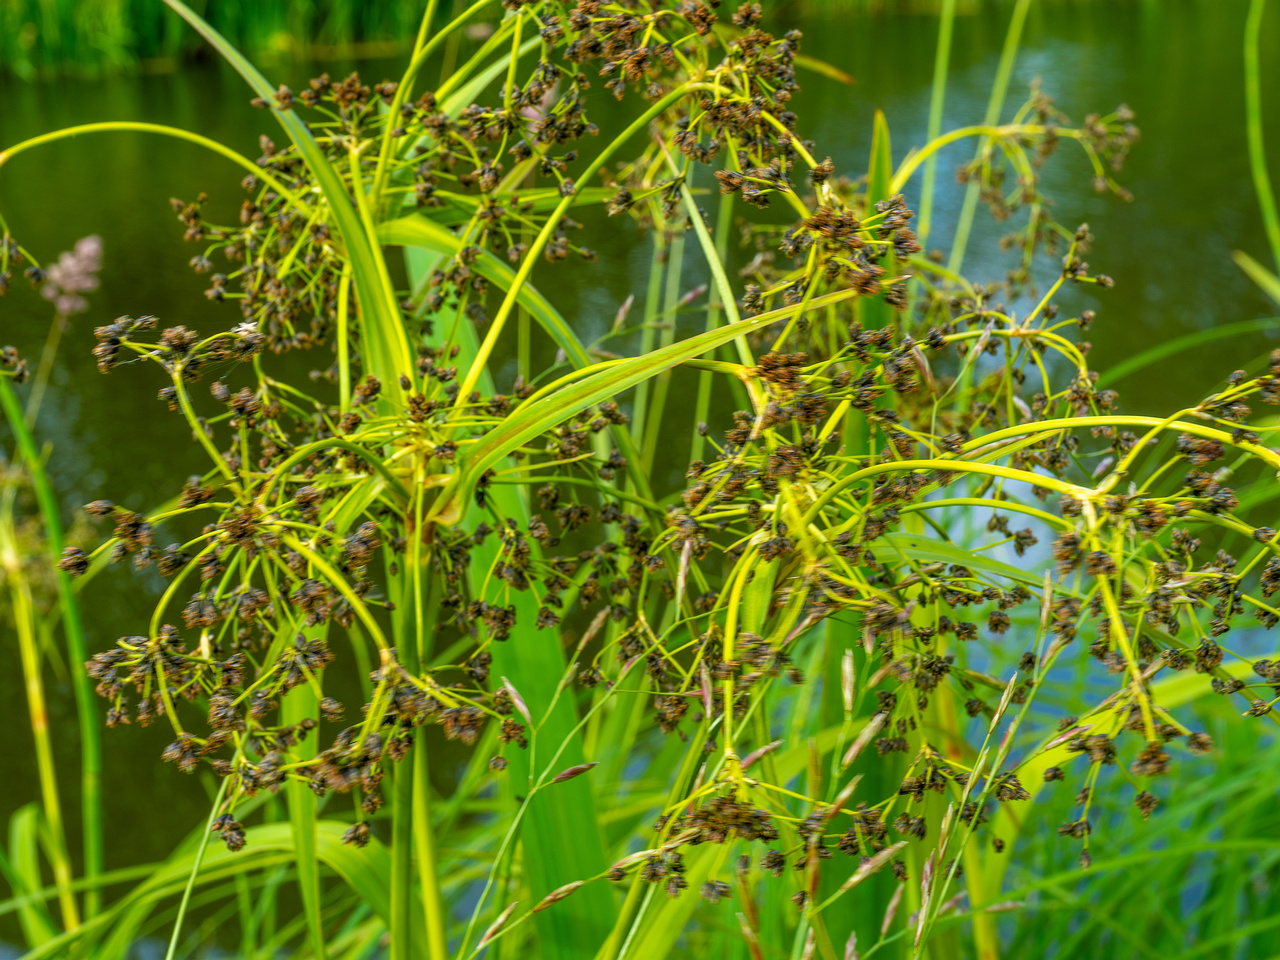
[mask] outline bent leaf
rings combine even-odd
[[[459,238],[439,222],[416,213],[378,225],[378,239],[385,244],[416,248],[447,256],[455,256],[463,245]],[[523,284],[517,292],[517,301],[539,323],[575,366],[584,367],[590,365],[590,357],[566,321],[544,296],[529,284]],[[515,280],[515,271],[488,250],[482,250],[473,266],[478,273],[504,290],[510,290]]]
[[[1222,325],[1199,331],[1161,343],[1123,360],[1101,374],[1098,381],[1100,387],[1124,378],[1167,358],[1190,348],[1223,339],[1231,339],[1242,334],[1259,331],[1280,329],[1280,318],[1269,317]]]
[[[1280,277],[1270,271],[1244,252],[1238,250],[1233,252],[1233,259],[1250,278],[1270,297],[1280,304]]]
[[[582,409],[624,392],[641,382],[753,331],[789,317],[802,308],[800,304],[786,307],[709,331],[659,349],[645,356],[598,364],[583,371],[586,379],[532,397],[513,413],[503,424],[486,434],[469,452],[459,484],[462,491],[469,491],[482,474],[525,443]],[[814,310],[857,296],[857,290],[847,290],[812,299],[807,307]]]

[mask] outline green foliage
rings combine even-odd
[[[209,817],[173,855],[103,907],[76,898],[122,879],[93,869],[74,880],[55,789],[13,819],[4,867],[31,956],[124,957],[141,936],[164,930],[170,958],[225,947],[295,956],[634,958],[712,953],[744,957],[954,956],[968,937],[981,958],[1001,952],[1000,912],[1061,914],[1004,932],[1009,949],[1048,953],[1059,940],[1150,952],[1140,935],[1103,915],[1111,897],[1133,894],[1124,866],[1246,850],[1218,831],[1264,795],[1243,776],[1280,688],[1280,665],[1244,657],[1218,638],[1280,623],[1280,537],[1248,509],[1271,496],[1280,461],[1250,403],[1280,401],[1280,358],[1165,419],[1126,415],[1067,332],[1093,317],[1058,317],[1063,287],[1112,284],[1082,262],[1091,235],[1052,221],[1037,171],[1062,142],[1082,149],[1104,189],[1138,134],[1125,107],[1072,128],[1037,88],[1009,124],[998,124],[1028,3],[1017,2],[985,123],[938,135],[893,168],[888,119],[876,113],[867,169],[839,176],[790,110],[802,37],[765,34],[750,3],[722,23],[700,2],[653,9],[513,2],[480,51],[433,92],[414,94],[421,65],[475,16],[474,6],[437,30],[429,7],[399,84],[318,77],[301,93],[272,85],[218,28],[178,0],[167,0],[244,78],[285,136],[255,160],[183,132],[136,123],[99,123],[9,146],[6,159],[74,133],[149,131],[199,141],[249,171],[240,223],[209,223],[201,200],[173,203],[212,298],[238,304],[236,324],[209,336],[126,316],[95,331],[98,366],[115,377],[159,373],[160,398],[210,458],[173,501],[143,515],[102,500],[87,509],[115,526],[96,548],[65,544],[17,392],[26,363],[6,350],[0,396],[22,459],[0,529],[42,768],[53,779],[40,739],[40,618],[23,557],[58,554],[57,609],[75,667],[86,659],[68,575],[94,575],[109,559],[157,569],[169,582],[143,633],[94,645],[77,682],[105,698],[108,724],[161,722],[174,730],[163,759],[211,784]],[[583,249],[571,214],[629,218],[655,245],[636,352],[624,306],[610,335],[591,343],[557,308],[548,269]],[[918,240],[902,190],[944,145],[978,138],[951,266]],[[1001,218],[1026,214],[1009,239],[1019,256],[1006,284],[979,286],[958,273],[978,202]],[[1150,939],[1211,951],[1267,929],[1265,920],[1234,929],[1205,913],[1152,917]],[[1158,785],[1173,771],[1202,769],[1213,738],[1189,725],[1208,716],[1230,756],[1218,792],[1179,798]],[[1214,903],[1273,896],[1245,888],[1229,857],[1207,868]],[[34,490],[46,543],[29,550],[14,523],[22,483]],[[586,91],[601,83],[624,105],[604,136],[586,114]],[[58,285],[5,230],[0,269]],[[291,377],[277,355],[303,349],[325,358],[316,382]],[[758,255],[735,277],[724,253],[734,234]],[[1043,293],[1032,271],[1046,251],[1063,265]],[[538,336],[559,355],[535,371],[529,344]],[[1070,774],[1085,789],[1030,804]],[[1241,697],[1245,719],[1195,703]],[[1152,818],[1152,833],[1128,841],[1126,817]],[[386,256],[405,248],[407,289]],[[673,402],[696,370],[697,403]],[[1195,844],[1164,844],[1189,821]]]
[[[14,0],[0,7],[0,67],[25,79],[60,71],[86,73],[113,72],[173,62],[195,53],[199,44],[162,0]],[[348,0],[255,0],[243,3],[213,1],[200,5],[212,26],[238,46],[259,52],[300,56],[331,48],[382,53],[403,50],[421,18],[421,4],[397,0],[354,2]]]

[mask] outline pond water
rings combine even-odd
[[[1230,260],[1235,248],[1269,260],[1246,156],[1241,55],[1245,4],[1239,0],[1146,0],[1091,2],[1045,2],[1032,5],[1004,116],[1009,117],[1037,76],[1072,120],[1127,102],[1144,133],[1120,179],[1136,195],[1133,203],[1094,194],[1084,158],[1065,144],[1044,181],[1063,224],[1088,221],[1096,238],[1089,262],[1118,281],[1115,289],[1064,301],[1064,309],[1092,305],[1100,316],[1090,333],[1093,367],[1102,371],[1136,350],[1197,330],[1277,313]],[[37,436],[51,447],[49,467],[69,518],[85,502],[102,496],[141,510],[174,493],[181,479],[207,463],[182,423],[157,402],[158,371],[125,367],[102,377],[91,359],[91,328],[128,312],[209,330],[232,323],[236,307],[207,302],[167,200],[209,192],[211,220],[231,221],[241,199],[237,169],[191,145],[135,134],[109,134],[43,147],[0,168],[0,210],[22,242],[47,261],[90,232],[105,239],[105,268],[90,310],[72,320],[38,424]],[[892,129],[895,161],[924,139],[937,27],[931,15],[862,11],[811,15],[780,4],[774,26],[803,28],[806,52],[854,75],[851,87],[810,73],[796,105],[802,131],[843,170],[865,169],[873,109],[884,109]],[[173,74],[33,84],[0,81],[0,146],[67,125],[106,119],[144,120],[190,128],[256,157],[259,133],[277,134],[268,115],[252,109],[240,78],[208,61]],[[207,810],[206,784],[158,764],[164,729],[119,728],[105,734],[110,866],[160,858]],[[1195,401],[1230,373],[1280,343],[1278,328],[1212,344],[1116,384],[1132,413],[1164,413]],[[584,331],[605,330],[628,292],[642,293],[649,253],[635,230],[593,230],[602,258],[554,286],[553,300]],[[956,27],[943,130],[981,120],[1010,14],[1007,3],[963,3]],[[0,823],[37,792],[16,643],[0,642],[0,723],[10,730],[0,754]],[[106,572],[86,590],[86,617],[94,651],[139,628],[158,593],[159,580],[120,568]],[[49,326],[47,305],[20,282],[0,304],[0,339],[36,357]],[[932,241],[947,249],[962,196],[950,173],[972,151],[967,143],[943,152]],[[991,242],[1007,229],[980,212],[966,267],[974,279],[999,279],[1008,265]],[[65,752],[68,799],[74,803],[74,726],[64,664],[51,680],[52,725]],[[1264,37],[1264,91],[1276,91],[1280,70],[1280,16],[1273,10]],[[288,62],[265,66],[270,80],[299,88],[318,67]],[[1279,94],[1269,103],[1271,156],[1280,159]],[[399,62],[359,63],[368,81],[399,74]],[[1052,280],[1053,266],[1041,264],[1041,280]],[[335,75],[351,64],[324,64]],[[690,255],[690,283],[699,269]],[[320,362],[302,357],[303,370]]]

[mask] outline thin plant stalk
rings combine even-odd
[[[175,960],[182,927],[192,894],[211,836],[214,831],[213,826],[224,798],[231,778],[222,777],[204,829],[201,834],[193,864],[180,901],[172,932],[164,960]]]
[[[1278,273],[1280,275],[1280,220],[1266,162],[1261,95],[1260,60],[1260,46],[1261,28],[1267,0],[1252,0],[1246,22],[1244,45],[1244,62],[1246,109],[1246,126],[1251,170],[1261,215]]]
[[[28,427],[34,426],[52,371],[53,363],[61,340],[69,323],[68,318],[59,312],[50,327],[25,409],[25,421]]]
[[[81,754],[81,811],[83,838],[84,878],[90,884],[86,889],[83,914],[86,920],[97,915],[102,895],[94,881],[102,873],[104,840],[100,789],[101,777],[101,747],[96,705],[89,677],[83,669],[71,669],[71,682],[76,705]],[[25,414],[8,377],[0,377],[0,404],[13,435],[36,497],[52,562],[60,560],[65,543],[58,504],[33,437],[26,423]],[[67,574],[58,569],[55,573],[63,630],[69,659],[76,668],[88,659],[86,640],[78,600]]]
[[[2,532],[3,567],[8,584],[11,609],[20,652],[42,796],[45,825],[49,833],[49,854],[57,887],[64,928],[72,931],[80,925],[79,911],[72,890],[73,874],[68,855],[61,800],[59,794],[42,673],[41,657],[34,604],[29,585],[21,566],[13,521],[13,505],[16,491],[11,485],[4,493]]]
[[[646,293],[643,306],[640,354],[652,353],[658,338],[657,326],[661,311],[664,270],[670,269],[670,254],[665,231],[659,226],[655,226]],[[652,388],[651,382],[647,380],[636,388],[631,424],[631,434],[638,447],[642,447],[646,434],[647,420],[650,408],[649,395]]]
[[[695,408],[694,429],[692,433],[690,458],[691,462],[702,459],[706,441],[697,425],[708,422],[712,391],[712,371],[703,369],[699,373]],[[722,195],[719,200],[715,234],[715,251],[721,263],[727,262],[728,243],[733,221],[733,195]],[[705,331],[711,331],[719,325],[721,314],[720,298],[722,291],[718,288],[709,292]]]
[[[414,769],[412,764],[401,764],[394,772],[390,799],[392,836],[391,911],[389,925],[391,960],[410,960],[414,955],[411,915],[412,904],[413,838]]]
[[[296,851],[297,879],[309,941],[316,960],[323,960],[327,955],[322,909],[321,871],[317,848],[317,801],[308,784],[300,780],[289,780],[284,791]],[[318,701],[321,679],[313,675],[310,682],[294,692],[282,702],[282,718],[289,723],[318,722]],[[302,756],[314,756],[313,741],[309,740],[301,746]],[[289,635],[296,633],[296,629],[290,624]]]
[[[448,960],[447,931],[448,916],[442,895],[431,807],[431,789],[429,760],[424,731],[418,730],[412,766],[413,785],[411,795],[412,817],[411,821],[427,943],[427,954],[430,960]],[[433,602],[432,582],[424,562],[422,535],[414,535],[408,553],[408,577],[412,586],[412,606],[414,613],[414,645],[418,664],[425,663],[431,652],[430,645],[438,614],[438,604]],[[414,530],[421,531],[424,512],[423,499],[420,494],[413,499]],[[421,491],[420,483],[415,486]]]
[[[1030,5],[1030,0],[1016,0],[984,119],[984,125],[991,126],[998,122],[1004,104],[1009,82],[1017,56],[1022,31]],[[979,197],[980,184],[971,179],[967,187],[948,262],[948,269],[953,273],[960,274]],[[986,138],[979,145],[979,154],[987,147]]]
[[[668,346],[675,341],[680,299],[680,289],[685,242],[682,234],[677,234],[668,248],[666,280],[662,308],[662,328],[659,332],[659,342],[661,346]],[[653,396],[645,415],[646,419],[643,448],[645,473],[651,473],[657,451],[661,445],[659,441],[667,397],[670,385],[671,370],[659,374],[654,383]]]
[[[936,140],[941,133],[955,13],[956,0],[943,0],[939,18],[939,32],[936,51],[927,130],[927,140]],[[918,233],[922,243],[927,240],[931,228],[935,186],[937,154],[930,156],[926,162],[923,179],[918,221]]]

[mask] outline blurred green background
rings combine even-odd
[[[160,0],[4,0],[0,5],[0,59],[6,71],[23,78],[46,77],[60,73],[87,76],[133,71],[170,72],[200,55],[203,45]],[[206,0],[191,5],[222,33],[248,52],[275,56],[325,53],[334,48],[356,54],[391,53],[408,47],[421,15],[420,4],[412,0]]]

